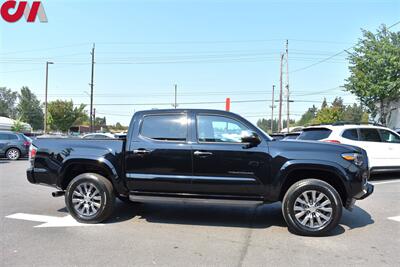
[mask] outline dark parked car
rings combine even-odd
[[[229,112],[213,110],[174,109],[143,111],[135,113],[131,121],[126,139],[93,140],[87,139],[36,139],[31,147],[31,166],[27,171],[28,180],[32,183],[51,185],[59,189],[52,196],[65,196],[66,205],[71,215],[80,222],[95,223],[106,220],[113,212],[115,197],[128,201],[169,201],[261,204],[282,201],[282,212],[290,230],[296,233],[306,235],[322,235],[336,227],[341,217],[343,207],[351,209],[357,199],[364,199],[373,192],[373,185],[369,184],[368,160],[364,150],[352,146],[302,141],[297,142],[289,141],[272,142],[270,137],[242,117]]]
[[[23,134],[21,133],[17,133],[9,131],[0,131],[0,157],[5,157],[11,160],[16,160],[20,158],[21,157],[27,157],[28,155],[29,147],[31,143],[31,139],[30,139]]]

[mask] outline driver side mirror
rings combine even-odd
[[[259,136],[254,132],[250,132],[249,134],[241,137],[241,141],[242,143],[246,143],[245,148],[250,148],[258,146],[261,142],[261,140]]]

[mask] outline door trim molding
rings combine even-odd
[[[214,176],[200,176],[192,175],[194,176],[186,175],[171,175],[155,174],[133,173],[131,172],[126,174],[126,177],[131,179],[148,180],[156,179],[160,180],[165,179],[171,180],[170,179],[194,180],[199,180],[220,181],[230,181],[251,182],[256,182],[256,178],[246,177],[236,177]]]

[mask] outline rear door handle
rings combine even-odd
[[[150,151],[146,149],[136,149],[132,151],[134,152],[132,153],[142,155],[148,154],[152,151]]]
[[[195,151],[194,154],[196,156],[204,156],[202,157],[206,156],[210,156],[214,153],[210,152],[202,151]]]

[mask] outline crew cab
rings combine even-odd
[[[116,196],[125,201],[141,202],[150,201],[173,201],[233,204],[261,204],[281,201],[283,215],[291,232],[303,235],[323,235],[337,226],[341,217],[343,207],[351,209],[357,199],[364,199],[373,192],[373,185],[368,183],[369,173],[366,151],[353,146],[304,141],[295,142],[287,141],[274,141],[265,133],[240,116],[226,111],[193,109],[172,109],[170,110],[153,110],[136,112],[131,121],[126,139],[39,139],[34,141],[30,150],[31,165],[27,172],[27,178],[32,183],[49,185],[59,189],[52,195],[57,196],[65,195],[66,208],[77,221],[87,223],[96,223],[106,220],[112,214]]]

